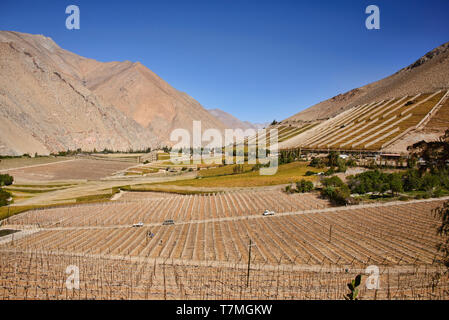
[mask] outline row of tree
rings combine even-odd
[[[290,193],[304,193],[311,192],[314,188],[314,186],[312,182],[304,179],[299,180],[301,181],[296,182],[295,186],[291,185],[287,185],[285,188],[285,192]]]
[[[332,151],[324,158],[317,157],[313,157],[309,165],[316,168],[324,168],[328,167],[329,169],[324,174],[328,176],[333,174],[337,172],[346,172],[348,167],[355,167],[357,164],[355,159],[351,158],[346,159],[346,160],[342,158],[338,152]]]
[[[11,198],[11,194],[1,188],[3,186],[7,186],[12,184],[14,179],[13,178],[13,177],[8,174],[0,174],[0,203],[0,207],[9,204],[9,199]]]

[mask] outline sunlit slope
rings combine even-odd
[[[291,125],[273,125],[261,131],[256,135],[249,137],[244,140],[245,146],[250,145],[256,145],[260,143],[262,145],[266,145],[266,147],[269,147],[271,142],[271,134],[272,130],[277,130],[277,142],[280,143],[286,141],[295,137],[311,129],[316,126],[320,122],[312,122],[310,123],[299,124]]]
[[[309,130],[284,140],[280,139],[280,148],[300,147],[306,149],[323,150],[376,151],[384,149],[410,132],[437,120],[435,111],[445,104],[449,95],[448,91],[441,90],[434,92],[393,98],[387,100],[375,101],[348,109],[338,115],[323,122]]]

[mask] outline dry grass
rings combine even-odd
[[[52,157],[39,157],[31,158],[27,157],[13,158],[0,159],[0,170],[4,170],[14,168],[30,166],[45,164],[52,163],[69,160],[74,159],[71,157]]]
[[[287,164],[280,165],[276,174],[274,175],[260,175],[259,170],[240,174],[208,177],[164,183],[164,185],[189,186],[194,187],[249,187],[266,186],[286,184],[298,181],[302,179],[313,181],[317,179],[316,176],[304,176],[307,171],[319,172],[323,170],[310,167],[305,162],[295,162]],[[215,169],[209,169],[218,172],[231,169],[224,169],[225,167]]]
[[[76,159],[76,160],[65,162],[58,162],[50,164],[19,169],[9,170],[8,173],[14,176],[15,180],[20,179],[31,181],[47,181],[87,179],[92,180],[100,179],[110,175],[118,171],[123,170],[131,166],[130,162],[124,162],[108,160],[98,160]]]

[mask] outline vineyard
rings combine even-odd
[[[235,263],[217,265],[212,263],[192,265],[185,262],[180,264],[165,260],[150,260],[140,261],[123,257],[102,257],[87,255],[59,254],[36,251],[22,252],[2,250],[1,256],[0,299],[172,299],[342,299],[347,292],[346,284],[359,273],[363,273],[364,269],[353,268],[325,267],[302,269],[284,265],[272,266],[256,265],[252,267],[249,282],[245,266]],[[368,290],[363,286],[360,293],[361,299],[412,299],[416,300],[447,299],[448,283],[446,279],[437,277],[443,272],[439,266],[426,266],[422,267],[380,268],[379,279],[381,288],[377,290]],[[78,265],[80,276],[80,285],[78,290],[67,290],[65,280],[68,276],[65,272],[67,266]]]
[[[16,180],[25,181],[55,181],[95,179],[100,179],[132,166],[133,164],[128,161],[96,160],[88,159],[76,159],[53,162],[28,166],[20,168],[4,170],[5,172],[14,176]]]
[[[20,237],[20,232],[10,235],[11,240],[0,244],[0,296],[4,299],[30,298],[51,299],[215,299],[305,299],[341,299],[346,289],[346,282],[371,264],[380,267],[382,287],[376,291],[376,298],[401,299],[448,299],[448,278],[438,278],[440,256],[435,246],[441,241],[436,232],[437,221],[431,211],[442,204],[442,200],[427,200],[333,208],[326,202],[311,194],[297,194],[289,195],[273,190],[197,195],[163,195],[129,192],[113,203],[78,206],[31,211],[7,219],[4,224],[7,229],[21,228],[28,233]],[[80,268],[80,290],[69,290],[65,287],[66,267],[73,264]],[[261,216],[264,209],[277,211],[274,216]],[[361,294],[373,299],[374,291],[364,289]],[[251,277],[247,278],[247,261],[251,258]],[[174,219],[175,225],[161,225],[165,219]],[[143,222],[143,228],[131,227],[136,222]],[[248,245],[251,239],[253,244],[250,258]]]
[[[338,150],[379,150],[383,149],[409,131],[417,128],[428,118],[427,116],[446,102],[449,92],[443,91],[438,91],[433,93],[426,93],[374,102],[349,109],[303,133],[286,142],[290,146],[319,150],[333,149]]]
[[[265,192],[238,192],[213,194],[204,196],[200,195],[162,195],[157,197],[152,195],[148,197],[145,192],[130,192],[121,197],[119,201],[112,203],[49,209],[30,211],[19,216],[13,216],[5,222],[14,225],[33,225],[39,227],[63,227],[86,226],[128,226],[137,222],[148,224],[159,223],[167,219],[174,219],[178,222],[188,222],[200,220],[259,215],[266,209],[274,210],[278,212],[294,211],[324,208],[328,206],[328,202],[313,195],[287,195],[279,191],[269,191]]]

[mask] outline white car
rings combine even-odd
[[[263,216],[268,216],[273,215],[276,213],[273,211],[266,210],[263,212]]]
[[[142,227],[144,225],[143,222],[141,222],[133,224],[133,227]]]

